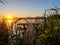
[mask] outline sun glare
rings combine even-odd
[[[13,18],[14,17],[10,15],[6,15],[5,18],[8,20],[12,20]]]
[[[7,19],[11,20],[10,19],[12,20],[14,18],[11,16],[7,16]]]
[[[8,16],[8,14],[3,17],[5,17],[6,23],[10,24],[14,21],[14,17],[13,16],[9,14]]]
[[[7,23],[11,24],[12,22],[12,20],[8,20]]]

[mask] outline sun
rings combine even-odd
[[[11,16],[6,17],[9,19],[10,19],[14,18]]]
[[[14,20],[14,16],[9,14],[8,16],[8,14],[4,16],[6,23],[11,24]]]
[[[7,13],[7,15],[6,13],[4,17],[7,19],[13,19],[13,14]]]
[[[5,18],[7,18],[7,20],[13,20],[13,16],[9,15]]]

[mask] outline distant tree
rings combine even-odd
[[[60,14],[54,14],[56,15],[52,15],[47,18],[54,18],[54,20],[57,20],[57,18],[60,19]]]

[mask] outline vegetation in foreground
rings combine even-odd
[[[60,23],[59,19],[57,15],[52,15],[54,16],[49,16],[48,18],[44,20],[44,22],[39,25],[36,31],[36,45],[60,45]]]
[[[45,18],[43,23],[42,23],[37,27],[35,36],[36,36],[34,40],[35,41],[35,45],[60,45],[60,22],[58,17],[56,16],[49,16],[47,19]],[[9,30],[5,22],[3,21],[5,20],[1,21],[0,22],[0,45],[8,45],[9,39],[8,41],[9,34],[8,30]],[[55,18],[55,19],[54,20],[54,18]]]

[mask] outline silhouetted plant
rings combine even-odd
[[[60,22],[59,19],[57,20],[57,16],[53,15],[53,16],[49,16],[49,17],[48,16],[44,23],[44,22],[38,26],[38,30],[36,35],[38,36],[36,37],[36,45],[60,45]],[[55,18],[55,19],[54,18]],[[57,21],[58,21],[58,22]]]
[[[9,30],[7,25],[6,24],[4,20],[2,21],[0,21],[0,45],[8,45],[8,39],[9,35],[8,30]]]

